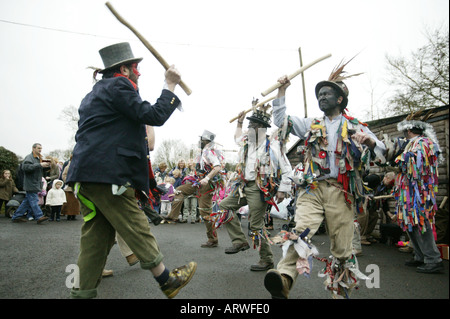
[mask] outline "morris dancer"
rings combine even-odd
[[[206,130],[201,134],[199,143],[201,153],[195,161],[195,170],[193,174],[184,178],[181,186],[177,187],[176,192],[171,211],[166,219],[169,223],[178,222],[178,218],[183,204],[184,198],[195,194],[198,198],[198,208],[203,219],[206,227],[207,242],[201,245],[202,248],[212,248],[218,246],[218,237],[212,226],[210,218],[213,206],[212,201],[214,194],[219,188],[224,186],[224,179],[221,173],[221,165],[224,159],[220,151],[216,149],[214,141],[216,135]]]
[[[139,209],[136,198],[136,192],[143,192],[149,195],[149,164],[145,125],[162,126],[181,103],[174,91],[180,80],[180,74],[173,66],[165,72],[165,80],[167,89],[163,89],[158,100],[154,105],[142,100],[139,94],[138,83],[139,75],[138,64],[143,58],[135,58],[128,43],[118,43],[99,50],[105,69],[95,71],[94,77],[100,72],[104,77],[94,85],[92,91],[82,100],[79,110],[80,117],[73,156],[66,181],[73,186],[81,205],[84,221],[81,231],[80,253],[78,259],[79,275],[79,287],[74,286],[70,295],[75,298],[94,298],[97,294],[97,290],[109,251],[114,244],[116,230],[139,259],[141,268],[150,270],[163,293],[169,298],[173,298],[189,281],[195,273],[197,265],[195,261],[171,271],[162,263],[163,257],[156,239],[150,231],[149,224],[143,211]]]
[[[397,125],[398,131],[402,131],[407,139],[407,143],[403,151],[395,160],[401,170],[396,179],[393,193],[396,200],[396,214],[399,225],[404,231],[408,231],[414,250],[414,259],[406,261],[407,266],[417,267],[415,271],[423,273],[439,273],[445,270],[433,234],[435,228],[435,215],[438,209],[436,196],[438,189],[438,162],[443,160],[436,135],[431,124],[425,122],[425,118],[421,119],[421,111],[409,116]]]
[[[341,75],[347,62],[334,70],[327,81],[321,81],[316,86],[315,91],[320,110],[324,113],[324,117],[313,119],[286,115],[285,92],[290,83],[286,76],[279,79],[281,86],[273,103],[274,124],[280,127],[287,126],[292,128],[292,133],[305,141],[305,149],[303,168],[294,179],[299,186],[295,220],[296,224],[294,231],[302,245],[291,245],[276,268],[267,272],[264,282],[266,288],[274,298],[286,299],[299,273],[309,275],[313,250],[307,238],[313,236],[325,217],[331,248],[332,259],[323,275],[328,277],[326,287],[333,292],[333,297],[339,297],[347,293],[338,282],[337,278],[345,273],[349,275],[348,271],[358,272],[356,258],[352,253],[352,242],[354,231],[355,205],[357,210],[361,212],[361,205],[364,198],[364,189],[361,178],[362,167],[377,154],[382,156],[386,148],[364,124],[349,116],[344,111],[348,102],[348,89],[342,80],[346,78]]]
[[[264,226],[265,224],[264,218],[268,204],[275,205],[283,200],[291,188],[291,181],[288,177],[292,170],[291,166],[283,151],[282,143],[276,139],[270,140],[266,133],[270,125],[270,115],[263,110],[255,110],[249,118],[248,132],[242,133],[242,126],[245,116],[245,112],[240,112],[235,133],[236,143],[240,146],[239,161],[239,173],[230,193],[219,205],[220,213],[216,218],[218,222],[216,227],[225,224],[233,245],[225,250],[225,254],[234,254],[250,248],[239,220],[236,216],[236,212],[241,206],[249,205],[249,213],[250,229],[253,234],[254,248],[259,247],[260,261],[256,264],[251,265],[250,270],[255,271],[263,271],[272,268],[274,264],[273,255]],[[272,199],[276,195],[276,203]]]

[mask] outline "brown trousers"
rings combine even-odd
[[[185,198],[191,195],[198,194],[198,204],[200,213],[204,221],[206,228],[206,234],[209,242],[217,243],[218,241],[217,233],[213,232],[213,228],[210,220],[210,216],[212,212],[212,201],[214,189],[213,190],[214,185],[210,182],[206,185],[199,188],[191,185],[193,184],[188,182],[176,188],[176,194],[172,204],[171,212],[169,213],[168,218],[173,220],[177,220],[180,213]]]
[[[327,231],[330,241],[330,249],[333,256],[337,258],[347,260],[352,254],[352,243],[354,232],[354,226],[355,210],[354,205],[348,206],[345,200],[344,193],[338,188],[323,180],[318,182],[317,188],[300,194],[297,200],[296,213],[295,217],[296,225],[295,229],[298,233],[302,233],[306,228],[310,229],[309,237],[311,238],[316,232],[325,217]],[[277,268],[282,274],[286,274],[295,281],[298,275],[296,268],[296,262],[299,257],[292,244],[288,250],[286,256],[278,263]],[[337,184],[337,180],[329,179],[335,184]],[[353,200],[353,196],[349,195],[349,199]]]

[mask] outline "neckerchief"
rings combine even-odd
[[[127,77],[123,75],[118,73],[114,73],[114,77],[123,77],[128,79],[136,91],[137,90],[138,90],[137,84],[132,81],[132,80]]]

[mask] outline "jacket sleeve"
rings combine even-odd
[[[39,163],[35,163],[33,160],[32,155],[27,155],[29,156],[26,156],[22,164],[22,168],[24,171],[25,172],[29,173],[42,168],[41,164]]]
[[[163,89],[161,94],[154,105],[142,100],[138,93],[129,82],[127,79],[119,77],[114,85],[113,96],[113,104],[116,109],[127,117],[134,121],[153,126],[161,126],[165,123],[181,102],[175,94],[169,90]]]

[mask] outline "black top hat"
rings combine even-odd
[[[104,69],[99,71],[99,73],[103,73],[108,70],[113,68],[124,64],[139,63],[144,58],[135,58],[133,54],[129,43],[125,42],[121,43],[118,43],[104,48],[99,51],[101,57],[104,65]]]
[[[250,117],[247,117],[248,120],[260,123],[261,124],[265,126],[263,127],[269,128],[271,127],[270,122],[271,124],[271,116],[262,110],[256,109]]]

